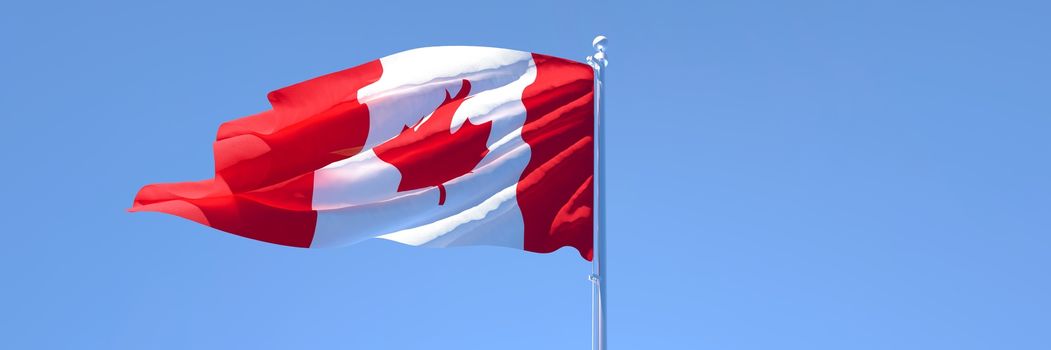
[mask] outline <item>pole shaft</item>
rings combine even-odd
[[[607,63],[605,52],[607,39],[600,35],[595,38],[593,43],[596,53],[588,58],[588,63],[594,70],[595,75],[594,84],[595,162],[594,211],[594,248],[593,281],[595,288],[596,302],[594,320],[594,345],[597,350],[607,350],[607,334],[606,330],[607,306],[607,288],[608,264],[606,254],[606,224],[605,207],[606,181],[605,140],[604,75]]]

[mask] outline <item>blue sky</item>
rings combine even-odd
[[[4,244],[0,246],[0,340],[3,348],[250,349],[586,349],[590,342],[590,266],[568,249],[544,256],[500,248],[420,249],[377,240],[339,249],[305,250],[275,246],[227,235],[170,215],[125,213],[137,188],[146,183],[207,178],[212,171],[210,141],[220,122],[265,110],[267,91],[409,48],[451,44],[500,46],[583,60],[596,33],[610,36],[608,116],[609,174],[610,341],[614,349],[1046,349],[1051,339],[1051,67],[1049,4],[1041,1],[973,1],[621,2],[266,2],[39,2],[0,4],[0,147]]]

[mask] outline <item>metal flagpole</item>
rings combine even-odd
[[[607,41],[605,36],[599,35],[593,41],[593,46],[596,51],[593,55],[587,57],[587,61],[594,71],[594,109],[595,146],[594,181],[594,201],[595,211],[593,216],[594,240],[593,272],[590,276],[593,286],[593,295],[595,299],[592,306],[594,311],[593,320],[593,348],[597,350],[607,350],[606,313],[607,290],[606,285],[607,277],[605,202],[605,153],[604,92],[604,72],[608,64],[605,53]]]

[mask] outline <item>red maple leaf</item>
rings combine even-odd
[[[476,125],[466,120],[454,134],[451,129],[453,116],[459,107],[468,97],[471,87],[469,80],[463,80],[461,88],[455,97],[451,97],[447,89],[445,99],[428,118],[421,118],[413,127],[405,126],[401,133],[392,139],[374,148],[376,155],[382,160],[395,166],[402,176],[398,189],[399,192],[437,186],[439,190],[439,205],[443,205],[446,197],[444,183],[471,172],[488,152],[487,143],[493,121],[489,121]]]

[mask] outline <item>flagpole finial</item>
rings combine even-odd
[[[606,46],[609,40],[603,35],[597,35],[593,40],[592,44],[596,52],[591,56],[587,56],[587,61],[593,68],[598,69],[604,68],[608,66],[608,62],[606,58]]]
[[[599,35],[594,38],[593,42],[593,46],[596,50],[601,52],[605,52],[605,46],[608,41],[608,39],[603,35]]]

